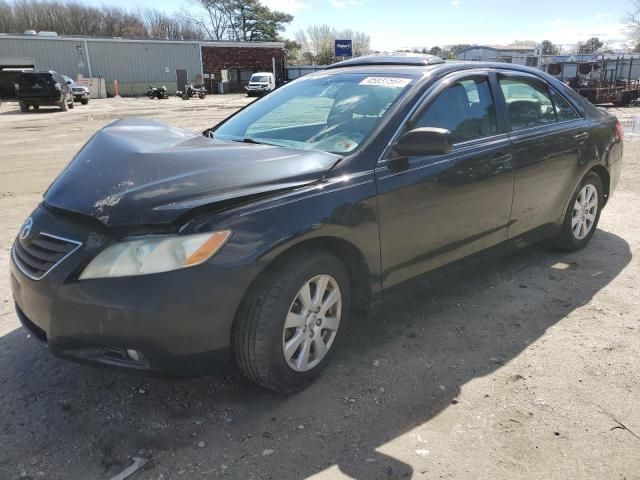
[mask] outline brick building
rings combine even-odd
[[[202,54],[202,67],[206,85],[209,89],[213,82],[218,82],[222,80],[222,71],[227,69],[231,91],[242,91],[252,74],[259,71],[274,71],[278,82],[282,81],[285,77],[285,61],[284,42],[257,42],[249,43],[227,42],[201,42]]]

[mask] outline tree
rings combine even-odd
[[[438,46],[435,46],[431,48],[428,53],[432,55],[437,56],[443,58],[443,56],[444,52],[442,48]]]
[[[594,53],[603,46],[603,42],[602,42],[596,37],[592,37],[585,42],[578,44],[578,53],[583,54],[589,54]]]
[[[633,6],[633,10],[627,12],[623,18],[622,23],[626,26],[629,31],[631,37],[636,41],[640,40],[640,0],[635,0]]]
[[[468,44],[456,44],[451,46],[450,46],[447,53],[447,58],[455,58],[459,52],[468,48],[472,46]]]
[[[299,30],[295,35],[295,40],[302,46],[301,50],[304,61],[309,64],[326,65],[335,62],[334,49],[334,43],[336,39],[352,39],[352,52],[354,57],[366,55],[371,53],[370,42],[370,38],[368,34],[348,29],[344,30],[338,30],[328,25],[311,25],[305,30]]]
[[[560,52],[560,48],[549,40],[543,40],[541,43],[542,50],[542,54],[545,55],[558,55]]]
[[[294,40],[288,39],[284,39],[285,48],[284,46],[285,54],[286,58],[289,65],[295,65],[299,63],[300,57],[300,51],[302,48],[301,44]]]
[[[127,10],[122,8],[105,6],[99,8],[85,5],[75,0],[16,0],[12,2],[0,0],[0,32],[22,32],[26,30],[46,31],[54,31],[62,35],[79,35],[136,38],[191,39],[203,39],[203,32],[187,18],[179,15],[170,16],[154,9],[136,10]]]
[[[278,39],[279,35],[293,19],[292,15],[269,8],[261,4],[259,0],[196,0],[196,5],[200,7],[199,12],[191,15],[191,21],[205,32],[209,39],[214,40],[255,41],[274,41]]]

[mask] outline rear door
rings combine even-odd
[[[497,114],[494,93],[497,87],[494,76],[485,71],[474,73],[455,74],[442,80],[425,99],[400,132],[420,127],[441,127],[451,131],[454,142],[452,152],[442,155],[399,157],[390,150],[383,158],[376,169],[378,196],[383,283],[386,287],[482,250],[506,240],[513,192],[513,181],[511,144],[503,123]]]
[[[55,96],[57,93],[55,86],[56,81],[51,73],[46,72],[44,73],[26,73],[21,75],[19,80],[20,94],[32,98],[36,97],[49,98]]]
[[[582,165],[586,160],[581,151],[588,142],[588,124],[561,95],[538,77],[520,72],[502,72],[498,75],[499,93],[504,98],[505,112],[513,145],[513,166],[515,173],[514,196],[509,237],[513,238],[536,229],[544,230],[556,224],[563,215],[566,202],[575,187]]]

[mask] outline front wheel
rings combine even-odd
[[[200,99],[205,99],[206,95],[206,93],[202,92],[200,93],[198,94],[200,95],[198,95]]]
[[[601,177],[594,172],[589,172],[581,182],[569,203],[560,234],[554,240],[554,246],[566,250],[578,250],[586,246],[594,234],[597,227],[604,202],[603,187]]]
[[[290,255],[280,261],[261,277],[241,306],[234,324],[232,343],[236,360],[240,368],[251,380],[274,391],[286,393],[304,388],[316,378],[328,363],[334,351],[339,332],[343,329],[350,311],[350,287],[349,276],[342,262],[328,252],[315,249],[305,249]]]

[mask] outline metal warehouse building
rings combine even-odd
[[[521,46],[491,46],[475,45],[459,51],[456,56],[458,60],[491,61],[497,61],[509,63],[515,63],[530,66],[536,66],[537,62],[537,57],[534,52],[536,48]]]
[[[222,70],[227,70],[225,76],[237,90],[253,71],[261,70],[276,71],[277,78],[284,76],[284,44],[280,42],[258,42],[252,43],[155,40],[137,40],[133,39],[23,35],[10,35],[0,34],[0,65],[3,57],[32,58],[34,68],[41,70],[53,70],[77,79],[82,77],[104,83],[109,94],[114,94],[114,80],[118,82],[120,95],[143,95],[150,84],[165,85],[170,92],[175,91],[180,83],[204,79],[205,85],[211,90],[216,90],[214,82],[222,80]],[[207,65],[203,67],[203,54]]]

